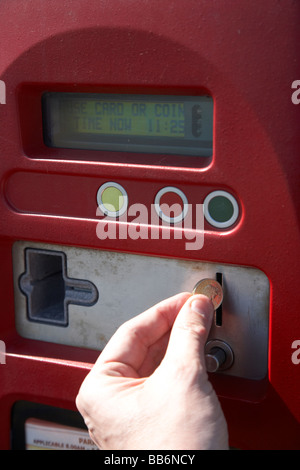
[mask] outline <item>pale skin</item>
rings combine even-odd
[[[85,421],[92,439],[101,450],[191,450],[228,449],[228,439],[227,424],[218,399],[208,378],[205,367],[204,348],[213,319],[213,307],[210,300],[206,296],[182,293],[165,300],[123,324],[108,343],[82,385],[76,400],[76,404]]]

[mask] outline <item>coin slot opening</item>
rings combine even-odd
[[[215,322],[216,326],[221,327],[222,325],[223,319],[222,306],[222,302],[221,305],[216,309],[215,316]],[[223,288],[223,274],[218,272],[216,274],[216,279]]]

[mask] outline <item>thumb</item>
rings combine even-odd
[[[202,295],[192,295],[186,302],[181,309],[175,321],[172,329],[166,354],[163,361],[168,367],[173,363],[174,368],[182,370],[189,369],[195,365],[198,367],[199,372],[205,370],[205,362],[204,349],[212,323],[214,313],[214,309],[210,299]]]

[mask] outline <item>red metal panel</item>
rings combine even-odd
[[[249,0],[218,2],[203,0],[144,1],[140,0],[106,2],[77,0],[44,2],[11,0],[0,5],[0,79],[6,83],[6,104],[0,104],[0,160],[1,182],[0,217],[1,280],[2,295],[0,337],[7,345],[7,365],[0,365],[0,447],[9,448],[10,410],[14,400],[28,399],[73,409],[76,392],[91,360],[91,352],[20,339],[15,331],[11,248],[14,241],[21,239],[202,260],[258,267],[267,274],[271,285],[269,364],[268,383],[262,386],[241,380],[213,378],[228,420],[232,445],[248,448],[300,448],[300,366],[292,362],[292,342],[300,339],[299,300],[300,255],[299,224],[300,205],[299,188],[300,164],[299,107],[291,102],[291,82],[300,78],[299,39],[300,4],[292,0],[255,2]],[[214,152],[211,163],[185,164],[183,156],[174,167],[162,164],[158,157],[140,154],[128,155],[93,151],[50,149],[43,145],[40,100],[42,91],[66,91],[199,94],[205,90],[213,96],[215,105]],[[186,252],[183,240],[149,240],[100,241],[96,235],[96,190],[104,181],[116,181],[123,184],[133,201],[151,205],[158,189],[169,184],[183,190],[192,204],[201,204],[211,190],[225,189],[236,195],[243,214],[237,225],[225,232],[206,227],[204,247],[199,251]]]

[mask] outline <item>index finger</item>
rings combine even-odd
[[[132,368],[136,371],[140,368],[146,356],[149,347],[155,343],[167,333],[172,327],[176,317],[182,307],[191,295],[190,293],[180,293],[161,302],[133,318],[129,320],[120,327],[107,344],[96,363],[95,367],[108,363],[119,363],[124,364]]]

